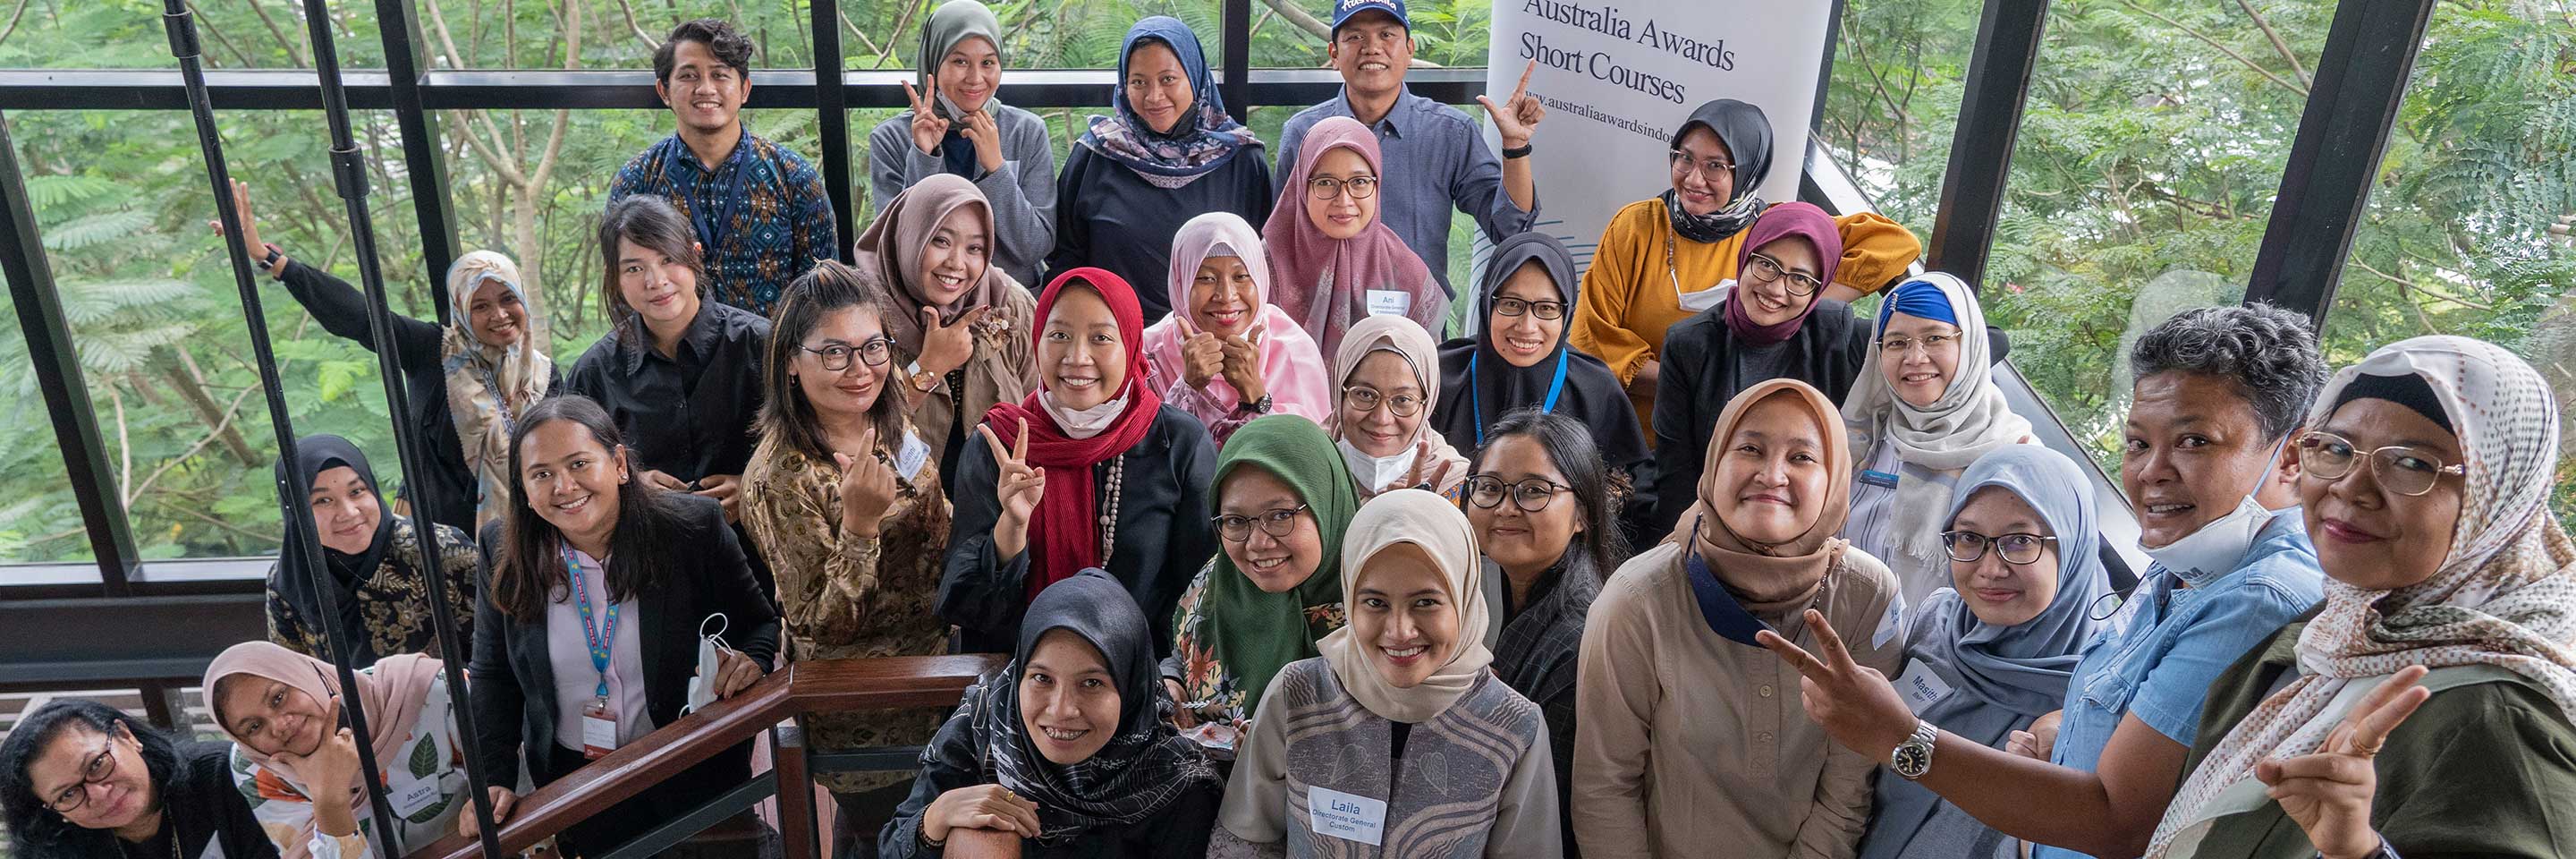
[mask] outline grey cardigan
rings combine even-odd
[[[1002,137],[1005,162],[998,171],[968,176],[991,202],[997,235],[993,258],[1015,281],[1037,287],[1043,261],[1054,247],[1057,186],[1050,138],[1045,121],[1028,111],[992,101],[993,115]],[[940,155],[922,153],[910,136],[913,113],[909,109],[879,124],[869,135],[870,193],[879,208],[918,180],[944,171]]]

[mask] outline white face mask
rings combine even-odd
[[[1079,440],[1091,438],[1106,430],[1126,409],[1132,392],[1126,393],[1090,408],[1077,410],[1067,408],[1059,404],[1051,392],[1042,390],[1038,393],[1040,405],[1056,422],[1069,438]]]
[[[2234,510],[2188,535],[2162,547],[2140,546],[2157,564],[2182,578],[2187,585],[2197,585],[2233,569],[2252,547],[2274,514],[2258,502],[2257,497],[2264,482],[2270,479],[2283,447],[2288,442],[2286,437],[2269,458],[2254,488],[2241,497]]]
[[[1693,314],[1704,312],[1716,306],[1730,295],[1736,285],[1736,280],[1727,279],[1710,288],[1693,292],[1679,293],[1678,304],[1685,311]]]
[[[1389,489],[1391,484],[1407,479],[1412,470],[1420,448],[1409,443],[1398,454],[1382,457],[1373,456],[1359,450],[1347,440],[1341,440],[1336,443],[1346,464],[1359,484],[1374,492]]]

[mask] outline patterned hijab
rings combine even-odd
[[[201,680],[211,710],[221,706],[215,691],[220,680],[244,674],[276,681],[308,695],[328,709],[333,698],[358,702],[372,736],[364,738],[381,764],[391,766],[402,745],[411,738],[431,686],[439,679],[443,662],[420,654],[397,654],[375,662],[372,668],[355,674],[358,694],[344,698],[336,670],[331,663],[299,654],[271,642],[241,642],[225,650],[210,663]],[[346,789],[354,797],[353,808],[366,810],[366,780],[354,777],[347,786],[312,785],[277,756],[260,753],[232,731],[232,724],[218,712],[210,712],[219,731],[254,763],[276,774],[309,799],[323,789]],[[282,841],[279,852],[286,859],[304,859],[310,855],[305,838]],[[326,735],[337,726],[325,725]]]
[[[1929,271],[1895,288],[1882,305],[1861,371],[1841,411],[1858,467],[1863,467],[1881,438],[1893,444],[1901,462],[1937,470],[1961,470],[2001,446],[2016,444],[2031,435],[2030,422],[2013,412],[1993,380],[1985,317],[1973,291],[1955,275]],[[1897,395],[1885,376],[1879,342],[1899,304],[1936,299],[1949,310],[1960,332],[1953,378],[1942,396],[1929,406],[1917,407]],[[1937,563],[1944,555],[1939,537],[1950,490],[1934,480],[1901,480],[1896,490],[1893,518],[1897,549],[1914,567]]]
[[[1732,196],[1724,207],[1705,215],[1692,215],[1683,208],[1676,190],[1668,188],[1660,195],[1667,207],[1668,219],[1678,235],[1701,244],[1719,242],[1754,224],[1766,207],[1757,194],[1758,185],[1771,169],[1773,135],[1771,126],[1760,107],[1733,99],[1717,99],[1699,106],[1673,136],[1671,146],[1677,150],[1692,127],[1706,127],[1723,141],[1734,161]]]
[[[1285,593],[1262,592],[1222,551],[1214,558],[1202,612],[1202,637],[1212,642],[1216,658],[1240,680],[1237,686],[1245,691],[1244,710],[1252,713],[1271,679],[1287,664],[1320,654],[1305,614],[1307,607],[1333,603],[1341,597],[1340,557],[1346,530],[1360,505],[1347,469],[1332,441],[1312,421],[1293,415],[1267,415],[1245,424],[1227,441],[1214,472],[1214,485],[1221,489],[1228,477],[1244,466],[1266,471],[1293,488],[1316,522],[1323,553],[1317,567],[1303,582]]]
[[[1365,303],[1368,291],[1396,291],[1406,294],[1409,307],[1404,315],[1427,330],[1445,325],[1448,296],[1419,257],[1384,221],[1384,185],[1380,186],[1379,209],[1362,231],[1349,239],[1334,239],[1316,226],[1307,211],[1307,180],[1325,153],[1346,148],[1361,156],[1374,174],[1384,177],[1385,168],[1375,132],[1349,117],[1331,117],[1316,123],[1304,139],[1298,160],[1262,230],[1278,289],[1275,303],[1317,340],[1327,354],[1337,350],[1345,335],[1369,314]]]
[[[1166,719],[1172,703],[1159,679],[1146,617],[1123,586],[1095,568],[1047,587],[1029,607],[1011,664],[968,691],[950,724],[969,726],[982,769],[1015,794],[1036,801],[1043,829],[1039,841],[1055,843],[1101,828],[1132,826],[1150,818],[1192,790],[1220,790],[1221,784],[1196,743],[1180,736]],[[1115,736],[1091,758],[1069,765],[1054,764],[1037,751],[1020,710],[1017,686],[1043,634],[1059,629],[1071,632],[1097,651],[1118,690],[1122,710]]]
[[[2351,683],[2373,684],[2406,666],[2496,665],[2527,678],[2576,720],[2576,571],[2576,547],[2548,509],[2559,452],[2559,417],[2553,392],[2535,368],[2498,346],[2456,336],[2424,336],[2389,344],[2339,372],[2319,395],[2306,423],[2315,427],[2331,416],[2343,390],[2363,376],[2417,376],[2433,390],[2455,430],[2466,467],[2461,509],[2447,557],[2429,579],[2386,592],[2361,589],[2329,575],[2323,609],[2307,623],[2297,645],[2301,676],[2274,693],[2236,725],[2184,783],[2160,824],[2147,856],[2160,856],[2222,791],[2249,778],[2263,758],[2312,753],[2341,720],[2332,702]]]
[[[974,206],[986,234],[989,250],[997,239],[991,206],[981,190],[962,176],[944,173],[925,177],[885,204],[854,245],[854,256],[861,270],[873,269],[888,284],[898,306],[882,314],[885,332],[905,354],[919,356],[925,335],[919,311],[930,306],[918,284],[929,276],[920,269],[923,252],[943,221],[961,207]],[[951,303],[936,306],[943,324],[952,324],[970,308],[980,306],[1001,307],[1005,290],[1019,287],[989,256],[982,277]]]
[[[1140,20],[1130,28],[1123,41],[1118,68],[1119,85],[1112,88],[1113,116],[1091,116],[1088,130],[1079,142],[1082,146],[1122,164],[1153,185],[1163,188],[1179,188],[1223,166],[1245,148],[1261,146],[1251,130],[1234,121],[1225,110],[1217,83],[1205,59],[1200,41],[1186,24],[1176,18],[1157,15]],[[1134,54],[1148,42],[1163,44],[1173,51],[1189,79],[1193,100],[1171,132],[1157,132],[1128,104],[1124,85]]]
[[[1407,689],[1386,682],[1369,653],[1376,645],[1358,639],[1352,626],[1326,636],[1320,647],[1341,685],[1369,712],[1392,721],[1418,724],[1438,716],[1484,676],[1494,657],[1484,643],[1491,619],[1482,584],[1484,569],[1471,525],[1452,501],[1422,490],[1399,490],[1382,495],[1364,505],[1352,521],[1341,549],[1341,588],[1345,605],[1355,604],[1370,560],[1399,544],[1410,544],[1427,554],[1443,575],[1451,604],[1461,617],[1446,660],[1429,678]]]
[[[508,472],[510,438],[514,433],[515,418],[545,397],[552,373],[546,317],[523,286],[518,269],[506,256],[487,250],[475,250],[456,259],[444,279],[454,309],[441,341],[442,365],[449,408],[468,470],[477,480],[476,527],[498,520],[510,507],[517,481]],[[470,329],[470,309],[474,295],[485,282],[499,283],[518,299],[526,316],[519,341],[507,348],[485,344]]]

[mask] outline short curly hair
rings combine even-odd
[[[2196,308],[2179,313],[2138,338],[2129,357],[2136,379],[2170,371],[2203,374],[2228,379],[2252,406],[2268,441],[2277,440],[2297,427],[2330,374],[2313,329],[2305,316],[2263,302],[2245,305]]]
[[[677,63],[676,51],[683,42],[697,42],[705,45],[716,58],[748,78],[755,45],[727,21],[716,18],[700,18],[683,22],[675,27],[653,55],[652,62],[657,82],[668,83]]]

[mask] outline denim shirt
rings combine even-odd
[[[2134,713],[2149,727],[2187,748],[2192,745],[2209,686],[2234,662],[2281,627],[2300,617],[2322,600],[2322,571],[2298,507],[2275,512],[2235,570],[2194,587],[2180,587],[2180,578],[2157,567],[2095,637],[2084,646],[2070,683],[2051,760],[2059,765],[2090,772],[2096,769],[2109,740],[2124,716]],[[2083,859],[2084,853],[2034,844],[2034,859]]]

